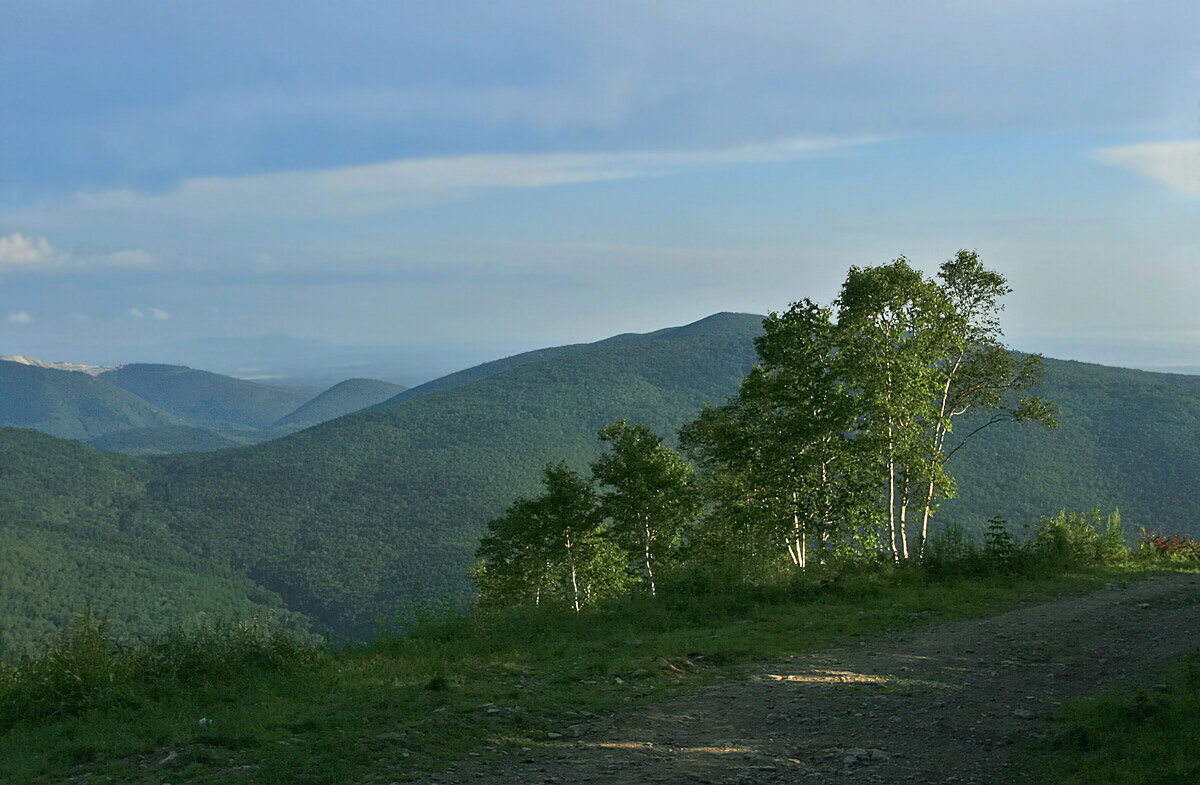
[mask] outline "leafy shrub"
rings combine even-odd
[[[1118,509],[1106,518],[1097,506],[1089,513],[1070,512],[1062,511],[1048,520],[1044,518],[1033,543],[1034,551],[1045,559],[1067,565],[1104,564],[1119,564],[1128,560],[1128,551],[1125,545]]]
[[[1013,535],[1009,532],[1006,519],[1000,517],[994,517],[989,520],[984,536],[984,554],[992,565],[1003,570],[1010,567],[1017,552],[1017,548]]]
[[[1139,543],[1139,554],[1145,557],[1173,561],[1200,561],[1200,542],[1181,534],[1167,536],[1154,533],[1142,528]]]
[[[1033,545],[1035,552],[1046,560],[1066,565],[1095,563],[1101,561],[1101,539],[1098,526],[1099,512],[1098,508],[1091,514],[1062,511],[1050,518],[1043,518]]]

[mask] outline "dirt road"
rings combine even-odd
[[[652,706],[632,708],[595,722],[576,738],[554,739],[549,749],[518,756],[473,759],[432,780],[447,783],[711,783],[715,785],[797,783],[986,783],[1006,772],[1015,743],[1046,731],[1049,715],[1061,700],[1129,679],[1151,679],[1152,665],[1200,644],[1200,576],[1173,574],[1127,585],[1112,585],[1097,593],[1027,606],[993,617],[923,628],[858,645],[765,664],[748,678]]]

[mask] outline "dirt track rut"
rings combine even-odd
[[[1050,712],[1066,697],[1095,691],[1113,683],[1150,678],[1153,664],[1200,645],[1200,575],[1173,574],[1020,608],[996,616],[921,628],[860,644],[762,664],[747,678],[654,705],[623,710],[593,724],[577,738],[555,739],[547,749],[520,756],[473,759],[431,779],[442,783],[618,783],[667,783],[723,785],[797,783],[986,783],[1005,774],[1017,741],[1046,732]]]

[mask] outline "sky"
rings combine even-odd
[[[1040,0],[776,2],[454,2],[83,2],[0,0],[0,353],[79,361],[135,360],[149,346],[200,338],[281,335],[355,345],[501,344],[533,348],[687,323],[721,310],[765,313],[806,297],[828,304],[851,266],[882,264],[901,256],[930,273],[960,248],[974,249],[1012,285],[1003,324],[1010,346],[1058,357],[1156,369],[1200,366],[1200,2]]]

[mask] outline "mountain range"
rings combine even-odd
[[[12,355],[0,362],[0,425],[32,428],[58,437],[76,439],[102,449],[140,454],[158,454],[218,449],[266,440],[373,405],[406,389],[399,385],[370,379],[346,380],[314,397],[298,391],[176,365],[135,363],[108,368],[71,363],[47,363]]]
[[[595,432],[619,418],[645,423],[668,438],[706,402],[722,402],[753,363],[761,316],[720,313],[692,325],[527,353],[472,368],[406,391],[355,382],[337,393],[361,404],[360,392],[390,396],[371,407],[262,443],[217,451],[140,458],[110,454],[22,429],[0,429],[0,538],[19,552],[25,584],[47,587],[33,598],[0,569],[0,597],[21,597],[0,621],[0,644],[24,646],[39,632],[59,623],[84,602],[118,619],[123,630],[146,633],[198,615],[261,610],[343,636],[366,637],[413,602],[465,602],[472,594],[468,572],[481,531],[518,495],[535,491],[544,464],[561,460],[582,469],[601,451]],[[935,520],[978,531],[993,516],[1004,516],[1018,529],[1060,509],[1120,508],[1127,526],[1200,534],[1194,492],[1200,473],[1200,377],[1153,373],[1047,359],[1041,392],[1062,410],[1058,430],[997,425],[972,440],[951,461],[960,486],[957,498],[943,504]],[[144,578],[136,587],[120,578],[130,571]],[[281,419],[303,420],[303,405]]]

